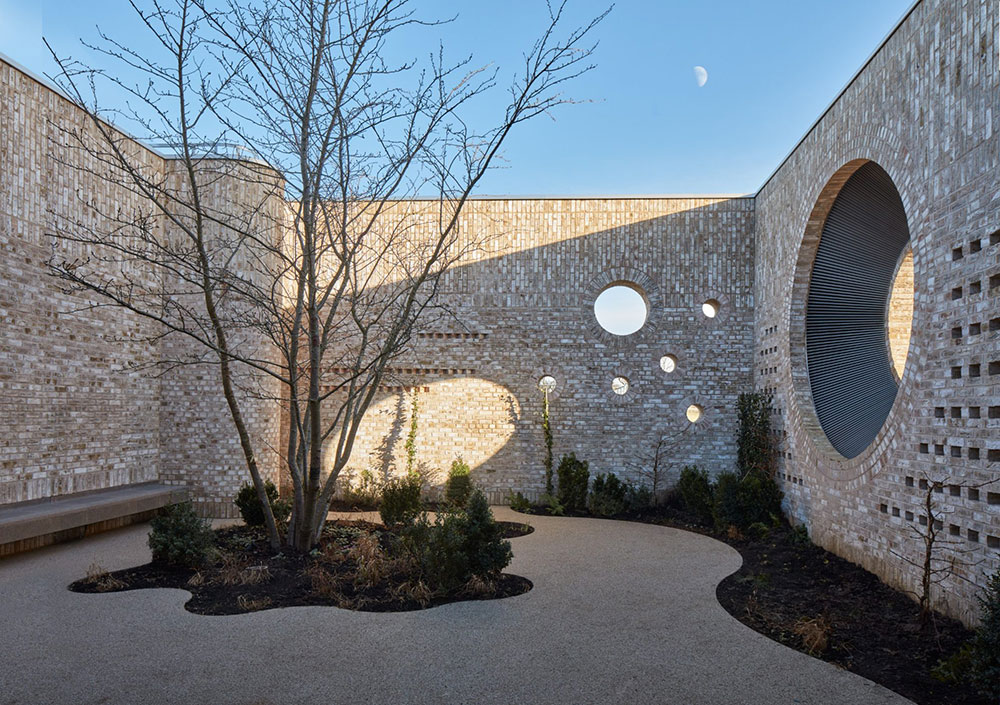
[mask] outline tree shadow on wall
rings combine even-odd
[[[544,446],[538,378],[551,373],[559,384],[551,397],[555,460],[570,451],[591,462],[591,473],[612,471],[638,481],[634,466],[654,446],[661,431],[682,420],[687,405],[697,403],[706,410],[698,432],[674,447],[670,466],[697,464],[715,472],[735,463],[736,396],[753,384],[753,203],[748,198],[597,201],[475,201],[470,203],[462,227],[490,228],[500,243],[499,252],[457,265],[442,275],[437,302],[449,315],[422,322],[407,353],[395,363],[369,414],[381,440],[372,452],[383,475],[398,467],[399,442],[408,414],[399,388],[424,387],[416,452],[426,464],[445,469],[456,456],[474,457],[477,442],[490,447],[489,456],[469,463],[488,486],[544,488]],[[648,306],[648,319],[641,330],[623,338],[602,330],[593,313],[593,301],[605,287],[624,281],[639,289]],[[714,320],[703,317],[700,305],[711,298],[721,302],[721,312]],[[677,371],[668,374],[659,367],[660,356],[670,353],[678,357]],[[511,430],[509,437],[493,450],[494,436],[489,422]],[[629,379],[629,393],[620,397],[610,389],[616,375]],[[534,237],[548,241],[518,249],[514,244]],[[634,217],[644,209],[663,211],[654,217]],[[497,385],[497,390],[485,389],[477,380]],[[388,415],[383,404],[395,394]]]

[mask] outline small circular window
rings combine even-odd
[[[671,354],[661,356],[659,363],[661,369],[667,373],[671,373],[675,371],[677,366],[677,358]]]
[[[594,303],[594,312],[597,320],[602,328],[613,335],[624,336],[634,333],[641,329],[646,321],[649,313],[647,301],[638,286],[630,283],[619,283],[607,287],[599,294]]]
[[[627,378],[619,376],[612,379],[612,391],[619,396],[625,395],[629,390],[630,384]]]
[[[714,299],[709,299],[702,304],[702,311],[705,316],[709,318],[714,318],[718,315],[720,308],[720,302]]]
[[[556,387],[556,382],[555,378],[549,375],[544,375],[538,382],[539,389],[546,393],[552,392]]]
[[[695,423],[699,421],[703,414],[703,409],[698,405],[691,404],[686,411],[686,416],[690,423]]]

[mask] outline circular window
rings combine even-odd
[[[539,389],[547,393],[552,392],[556,387],[556,382],[555,378],[549,375],[546,375],[539,379],[538,384]]]
[[[659,363],[661,369],[667,373],[671,373],[675,371],[677,366],[677,358],[671,354],[661,356]]]
[[[628,379],[621,376],[613,378],[611,387],[613,392],[618,395],[621,396],[625,395],[628,391],[630,386]]]
[[[812,263],[805,312],[805,342],[809,384],[816,417],[828,441],[841,456],[849,459],[858,456],[874,441],[892,409],[899,386],[893,367],[891,312],[893,283],[901,269],[910,236],[902,200],[889,175],[877,163],[863,162],[844,182],[829,206]],[[909,305],[912,312],[912,288]],[[831,196],[821,194],[821,200]]]
[[[720,308],[720,302],[714,299],[709,299],[702,304],[702,313],[709,318],[714,318],[718,315]]]
[[[628,335],[636,332],[642,328],[648,317],[648,304],[644,295],[635,284],[627,283],[619,283],[607,287],[599,294],[594,303],[594,312],[597,320],[603,329],[612,334],[620,336]]]
[[[690,423],[697,423],[702,416],[703,411],[701,406],[692,404],[687,408],[686,412],[686,416]]]

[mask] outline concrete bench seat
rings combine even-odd
[[[187,488],[156,483],[139,484],[48,499],[0,506],[0,557],[105,531],[152,518],[161,507],[184,501],[188,495]]]

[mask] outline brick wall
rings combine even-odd
[[[686,431],[669,453],[671,483],[685,464],[697,464],[716,472],[733,467],[735,459],[735,399],[751,386],[753,200],[745,198],[624,198],[616,199],[487,199],[470,202],[459,225],[466,238],[491,244],[463,258],[444,276],[437,301],[454,314],[423,323],[408,356],[394,364],[395,374],[367,420],[352,455],[355,474],[365,468],[403,472],[412,390],[418,389],[418,460],[440,480],[457,455],[471,464],[476,481],[500,501],[509,489],[534,494],[544,490],[541,376],[552,375],[558,384],[550,399],[555,458],[571,451],[591,463],[591,473],[614,472],[637,481],[658,436]],[[636,283],[649,301],[649,318],[638,333],[616,337],[598,326],[593,301],[606,286],[618,280]],[[629,393],[619,397],[611,389],[612,378],[620,375],[629,379]],[[712,298],[722,303],[718,317],[704,317],[701,304]],[[692,426],[684,412],[693,403],[704,408],[704,417]],[[660,357],[670,354],[677,358],[677,370],[668,374],[660,368]]]
[[[809,526],[815,541],[875,572],[895,586],[914,590],[919,573],[902,558],[915,559],[921,546],[913,531],[920,518],[920,478],[972,485],[1000,476],[1000,420],[988,418],[987,410],[1000,404],[1000,376],[989,374],[989,362],[1000,359],[1000,334],[988,326],[1000,310],[1000,289],[987,286],[1000,269],[1000,128],[1000,76],[996,45],[997,6],[994,2],[929,0],[919,4],[757,195],[756,349],[768,362],[756,368],[756,385],[775,391],[783,458],[782,475],[792,515]],[[843,179],[863,160],[874,160],[889,173],[902,198],[911,235],[915,297],[909,353],[896,402],[879,436],[868,450],[850,461],[837,456],[825,441],[812,410],[800,338],[809,270],[824,211]],[[934,498],[944,516],[945,552],[961,561],[956,575],[946,580],[935,593],[937,604],[965,620],[975,619],[975,596],[986,574],[1000,566],[1000,487],[989,490],[950,489]]]

